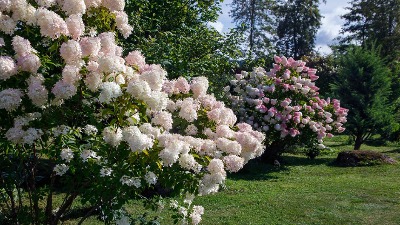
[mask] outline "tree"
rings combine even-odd
[[[400,33],[399,21],[400,19],[400,0],[352,0],[349,7],[345,8],[350,11],[341,17],[346,20],[340,33],[347,34],[339,39],[341,43],[347,45],[351,44],[364,45],[374,43],[378,46],[382,45],[381,56],[386,57],[391,61],[397,59],[399,55]]]
[[[129,21],[135,28],[130,38],[124,41],[124,46],[127,51],[139,49],[143,54],[148,62],[161,64],[168,72],[168,78],[173,79],[183,76],[188,77],[203,76],[207,76],[212,84],[213,91],[218,92],[228,80],[226,74],[231,74],[237,66],[236,61],[232,60],[237,58],[241,53],[238,46],[241,40],[238,32],[234,32],[224,35],[219,33],[213,28],[208,25],[209,22],[215,22],[221,9],[221,0],[196,0],[192,1],[184,0],[169,1],[161,0],[139,0],[137,1],[127,1],[126,10],[129,16]]]
[[[237,26],[237,29],[241,30],[246,33],[247,38],[246,45],[245,44],[246,51],[245,51],[250,59],[259,58],[265,58],[264,56],[271,55],[272,47],[271,40],[271,36],[274,32],[273,31],[273,22],[272,13],[274,1],[268,0],[233,0],[231,7],[232,7],[230,14]]]
[[[321,24],[321,15],[319,11],[319,0],[290,0],[286,1],[279,1],[277,8],[275,12],[277,27],[277,33],[276,42],[277,52],[280,54],[297,58],[311,54],[315,46],[315,40],[317,32]]]
[[[355,142],[354,147],[355,151],[361,148],[359,147],[374,134],[380,133],[393,124],[393,108],[388,99],[391,92],[391,72],[379,55],[379,51],[373,48],[369,50],[361,47],[354,47],[347,50],[345,54],[340,57],[340,66],[337,78],[332,87],[335,97],[341,98],[341,104],[345,107],[349,109],[347,124],[346,126],[348,131],[353,137]]]

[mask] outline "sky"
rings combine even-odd
[[[341,25],[345,22],[339,17],[347,12],[344,8],[350,5],[347,2],[350,0],[327,0],[327,4],[321,3],[320,6],[320,11],[323,17],[321,22],[323,22],[317,34],[316,41],[316,50],[324,54],[329,54],[331,51],[328,45],[333,43],[333,39],[337,37],[341,28]],[[225,0],[222,6],[222,12],[219,18],[216,22],[211,24],[214,27],[220,32],[228,32],[229,28],[233,28],[234,26],[233,22],[229,15],[230,7],[232,0]]]

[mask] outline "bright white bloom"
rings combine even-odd
[[[6,89],[0,92],[0,109],[4,109],[8,111],[12,111],[18,108],[20,105],[22,101],[22,99],[23,93],[18,89],[8,88],[10,89]]]
[[[99,101],[103,103],[109,103],[116,98],[120,97],[122,95],[122,91],[120,86],[117,83],[113,82],[105,82],[100,86],[101,92],[99,96]]]
[[[150,87],[153,91],[161,91],[162,89],[163,84],[167,74],[165,70],[162,69],[160,65],[151,65],[149,69],[142,73],[140,78],[148,83]]]
[[[201,217],[204,213],[204,207],[202,206],[194,206],[193,209],[192,213],[189,216],[193,225],[196,225],[200,223],[202,218]]]
[[[191,90],[193,91],[194,97],[194,98],[198,98],[200,96],[205,95],[208,89],[209,83],[208,84],[208,79],[205,77],[194,77],[191,83]]]
[[[0,80],[6,80],[15,75],[16,73],[17,75],[17,68],[16,64],[12,58],[7,56],[0,56]]]
[[[123,137],[124,142],[125,141],[129,144],[130,148],[133,152],[142,151],[151,148],[153,145],[153,139],[152,139],[148,136],[144,134],[142,134],[138,127],[134,126],[130,126],[123,129],[122,133]]]
[[[61,159],[67,162],[70,162],[74,157],[73,151],[69,148],[65,148],[67,149],[62,149],[60,155]]]
[[[125,175],[122,178],[121,176],[120,182],[125,185],[130,186],[136,186],[134,187],[139,188],[141,187],[141,183],[140,179],[136,178],[132,178]]]
[[[143,99],[146,96],[150,96],[151,92],[151,89],[147,82],[143,81],[137,81],[139,82],[130,81],[128,85],[127,92],[133,96],[134,97],[139,99]]]
[[[157,182],[157,178],[158,180],[157,176],[152,172],[150,171],[145,174],[145,179],[147,183],[151,185],[155,185]]]
[[[98,131],[98,130],[95,126],[88,124],[84,127],[84,131],[86,135],[96,135]]]
[[[111,175],[113,170],[110,168],[101,168],[100,173],[100,177],[112,176]]]
[[[120,128],[106,127],[103,131],[102,133],[104,141],[114,147],[118,147],[118,146],[122,140],[123,136],[122,134],[122,130]]]
[[[86,161],[90,158],[98,159],[99,158],[96,153],[97,152],[95,152],[91,150],[83,150],[80,155],[81,158],[83,162],[88,162]]]
[[[54,167],[53,171],[56,172],[56,175],[62,176],[68,171],[69,167],[68,165],[64,164],[58,164]]]

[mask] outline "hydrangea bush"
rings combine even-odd
[[[251,124],[254,129],[264,133],[268,136],[267,149],[265,153],[269,160],[275,159],[289,147],[303,147],[309,157],[313,158],[319,154],[320,150],[325,148],[322,141],[327,137],[332,137],[335,132],[340,133],[344,131],[343,123],[345,123],[348,110],[340,106],[340,101],[336,99],[321,99],[318,92],[319,88],[315,85],[314,81],[318,79],[315,69],[306,67],[306,63],[301,60],[297,61],[292,58],[281,57],[275,56],[274,61],[273,68],[268,71],[262,68],[255,68],[251,73],[245,72],[236,75],[236,79],[231,81],[230,91],[228,95],[232,103],[233,108],[241,121]]]
[[[90,209],[81,222],[95,211],[101,212],[102,219],[108,223],[115,220],[120,224],[133,222],[121,209],[129,199],[141,198],[150,190],[160,187],[184,197],[182,202],[172,201],[169,205],[177,213],[175,222],[186,221],[198,224],[204,211],[203,207],[192,205],[193,196],[206,195],[217,191],[226,178],[226,172],[237,172],[249,160],[263,154],[265,135],[245,123],[236,123],[236,117],[233,111],[207,93],[208,80],[201,76],[189,81],[182,77],[176,80],[168,80],[166,71],[158,65],[148,65],[139,51],[125,53],[122,47],[118,45],[120,38],[128,38],[133,29],[129,24],[122,0],[0,0],[0,147],[1,161],[0,194],[2,198],[0,222],[11,223],[57,224],[70,209],[75,200],[80,199],[83,204],[90,205]],[[63,192],[63,202],[53,201],[55,190]],[[49,181],[45,181],[40,172],[44,167],[50,175]],[[162,204],[154,197],[154,205],[162,208]],[[62,183],[61,187],[55,188],[55,183]]]

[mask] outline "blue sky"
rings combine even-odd
[[[330,51],[328,44],[332,43],[334,38],[338,36],[341,26],[344,21],[339,17],[347,12],[344,8],[350,4],[346,3],[350,0],[327,0],[327,4],[321,3],[320,8],[321,13],[324,17],[322,20],[322,25],[318,32],[316,42],[316,49],[323,53],[329,53]],[[217,22],[212,24],[218,31],[223,32],[227,31],[235,26],[232,24],[232,20],[229,16],[230,7],[229,5],[233,0],[225,0],[222,6],[222,13],[219,18]]]

